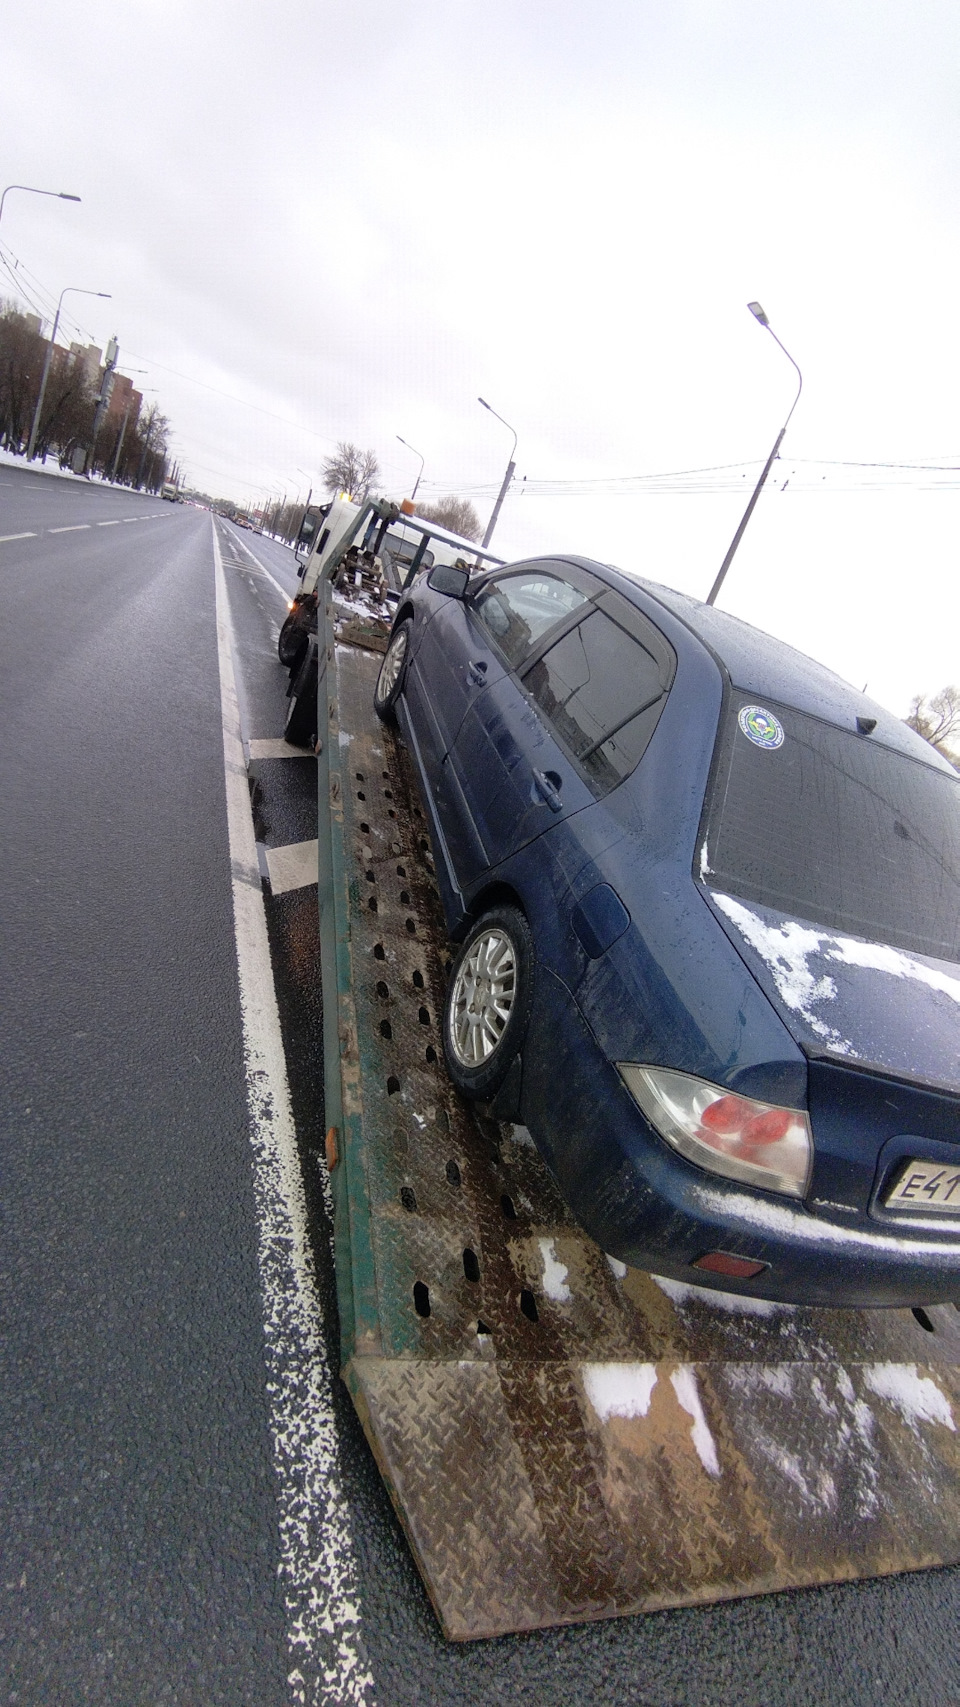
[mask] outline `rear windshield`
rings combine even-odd
[[[727,708],[707,803],[706,882],[712,887],[839,931],[950,961],[960,961],[960,780],[863,737],[772,702],[757,703],[733,694]]]

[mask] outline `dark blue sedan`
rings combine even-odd
[[[737,619],[670,590],[580,558],[548,558],[474,577],[445,566],[420,577],[402,596],[375,694],[378,715],[398,719],[419,773],[448,927],[459,944],[443,1021],[446,1064],[459,1090],[528,1127],[580,1223],[615,1259],[683,1281],[793,1303],[887,1307],[960,1298],[960,777],[922,738],[821,666]]]

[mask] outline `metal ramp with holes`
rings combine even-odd
[[[353,616],[337,637],[328,588],[325,674],[321,672],[320,883],[326,1086],[344,1377],[447,1637],[465,1639],[949,1563],[960,1559],[960,1315],[954,1307],[861,1313],[730,1305],[612,1264],[573,1222],[523,1129],[500,1125],[459,1101],[441,1066],[438,1027],[449,955],[417,791],[402,743],[373,716],[372,691],[386,632]]]

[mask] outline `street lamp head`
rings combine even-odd
[[[482,406],[486,408],[492,412],[491,406],[482,397],[478,397],[478,401],[480,402]]]
[[[763,327],[769,327],[769,321],[767,316],[760,303],[755,300],[747,304],[749,310]]]
[[[58,192],[59,199],[64,199],[79,203],[81,200],[81,196],[65,192]]]

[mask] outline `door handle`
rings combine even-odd
[[[533,775],[535,785],[538,791],[553,811],[558,812],[562,809],[562,803],[561,792],[562,780],[557,773],[534,770]]]
[[[476,685],[484,685],[485,681],[487,666],[486,661],[471,661],[468,665],[468,676]]]

